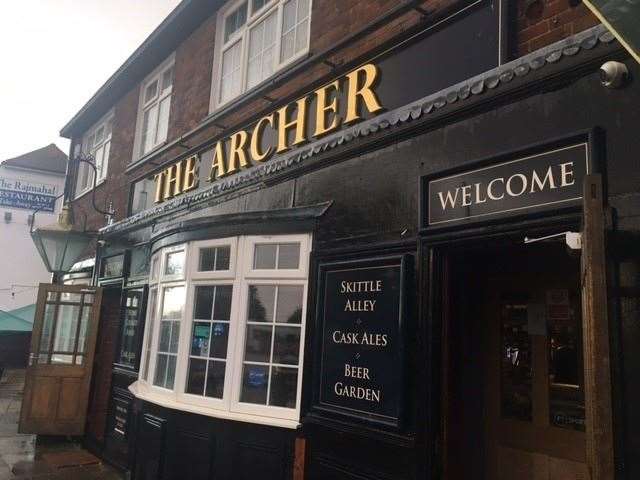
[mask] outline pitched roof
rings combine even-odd
[[[1,162],[0,165],[5,166],[24,168],[41,171],[62,174],[66,173],[67,155],[59,149],[54,143],[47,146]]]

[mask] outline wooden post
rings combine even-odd
[[[295,450],[293,470],[293,480],[303,480],[304,478],[305,463],[306,443],[306,439],[302,438],[295,438]]]
[[[582,237],[582,285],[585,399],[586,421],[586,458],[592,480],[614,480],[614,463],[612,417],[611,379],[607,297],[606,271],[605,230],[606,226],[602,187],[602,179],[600,175],[593,174],[585,176],[583,201],[584,207],[584,221]]]

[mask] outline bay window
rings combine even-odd
[[[281,69],[308,52],[311,9],[311,0],[243,0],[230,2],[219,12],[216,45],[216,72],[213,77],[218,80],[213,90],[212,109],[225,104],[241,94],[259,84]]]
[[[294,426],[299,417],[310,235],[250,236],[201,241],[165,248],[155,253],[151,261],[149,304],[143,351],[143,363],[137,389],[140,397],[173,407],[221,417],[270,424],[275,420],[288,421]]]
[[[95,168],[95,181],[96,185],[100,184],[106,177],[111,144],[113,117],[113,112],[110,112],[85,133],[81,145],[81,150],[84,155],[91,155]],[[94,184],[94,169],[88,164],[81,162],[78,167],[76,183],[76,197],[84,194],[92,189]]]

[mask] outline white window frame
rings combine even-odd
[[[151,263],[157,258],[158,276],[150,278],[150,290],[157,290],[155,308],[147,313],[147,326],[151,324],[149,316],[153,315],[153,329],[145,328],[144,349],[151,342],[147,381],[143,377],[146,360],[144,352],[138,381],[131,389],[141,398],[176,409],[222,418],[293,428],[299,423],[304,363],[308,278],[311,244],[311,234],[290,235],[249,236],[192,242],[162,249],[152,256]],[[297,370],[296,408],[288,408],[254,404],[240,402],[247,318],[249,284],[288,285],[299,285],[303,287],[302,312]],[[221,399],[186,393],[192,334],[196,286],[232,285],[233,290],[231,304],[224,387]],[[180,322],[180,337],[177,356],[174,388],[170,390],[153,384],[158,350],[162,304],[165,288],[186,285],[185,305]],[[298,243],[300,247],[299,269],[290,269],[257,270],[252,268],[255,245],[265,243]],[[230,246],[230,269],[223,271],[198,272],[199,248]],[[184,278],[164,275],[167,254],[186,249]]]
[[[93,159],[96,170],[97,177],[95,183],[96,187],[101,184],[106,180],[108,168],[108,163],[111,150],[113,131],[114,110],[112,109],[83,134],[80,148],[83,155],[91,155]],[[91,166],[84,162],[80,162],[77,168],[75,191],[75,199],[93,190],[94,184],[94,170]],[[103,138],[97,147],[94,143],[91,149],[88,146],[88,141],[90,137],[94,136],[101,127],[103,130]],[[100,169],[96,163],[96,159],[95,152],[103,147],[102,159]],[[105,136],[106,127],[109,122],[112,127],[108,130],[109,134]],[[82,178],[86,179],[86,184],[82,186],[80,182]],[[108,149],[104,148],[108,143]],[[106,150],[107,155],[104,154]]]
[[[140,86],[139,99],[136,123],[136,128],[132,161],[134,163],[145,157],[167,142],[171,116],[171,106],[175,83],[175,51],[165,60],[150,74],[141,82]],[[144,112],[154,105],[158,105],[158,117],[155,121],[159,122],[159,105],[165,98],[169,98],[170,105],[167,120],[166,135],[162,138],[158,138],[148,150],[144,152],[142,150],[142,132],[144,120]],[[155,81],[159,82],[157,94],[153,101],[145,103],[144,97],[147,87]],[[173,79],[171,88],[166,92],[162,92],[162,81],[164,73],[173,67]],[[155,129],[156,135],[159,128],[159,124],[157,124]]]
[[[252,12],[252,0],[232,0],[222,7],[218,13],[216,25],[216,35],[214,49],[214,56],[210,105],[210,113],[215,111],[233,102],[248,91],[255,89],[277,73],[308,54],[310,46],[311,16],[313,9],[313,0],[309,0],[309,4],[307,36],[304,47],[287,60],[281,61],[282,34],[283,14],[284,4],[289,0],[270,0],[259,10]],[[275,11],[276,13],[276,38],[273,71],[270,76],[266,77],[252,87],[248,87],[249,36],[251,29]],[[238,41],[242,42],[241,49],[241,85],[238,93],[223,101],[220,97],[222,92],[222,67],[223,53],[234,45]],[[247,2],[247,19],[244,25],[232,34],[226,42],[224,41],[226,18],[245,2]]]

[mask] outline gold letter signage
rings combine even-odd
[[[379,77],[378,67],[372,64],[367,64],[297,100],[258,120],[254,125],[252,130],[240,130],[218,141],[214,147],[212,165],[207,178],[208,182],[236,173],[257,163],[266,161],[275,153],[283,153],[311,139],[320,137],[338,129],[341,124],[350,124],[370,115],[380,112],[383,108],[374,90]],[[155,203],[159,203],[196,188],[198,184],[198,155],[193,155],[174,164],[153,176],[155,183]],[[309,114],[315,115],[315,125],[312,132],[307,120]],[[344,119],[340,112],[340,93],[344,93]]]

